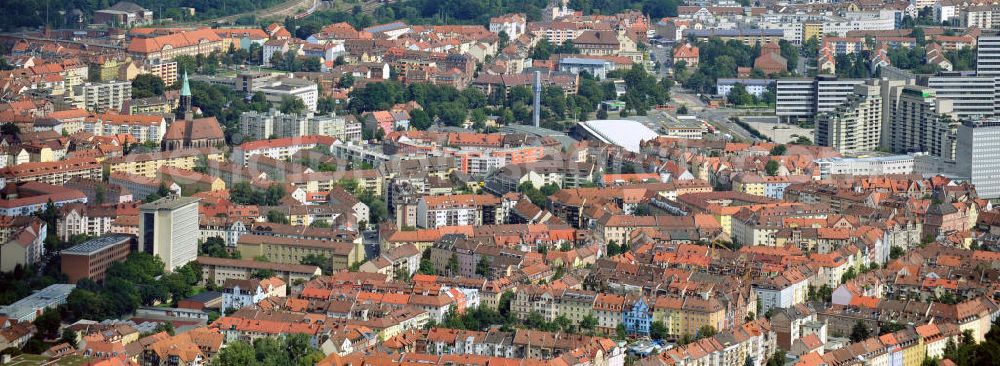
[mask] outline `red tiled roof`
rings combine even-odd
[[[134,37],[128,47],[128,52],[141,53],[148,53],[159,52],[168,46],[172,48],[178,48],[194,46],[200,43],[221,41],[221,38],[211,29],[206,28],[189,31],[183,31],[171,34],[147,38],[141,37]]]

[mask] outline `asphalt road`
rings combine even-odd
[[[658,75],[661,78],[668,76],[667,70],[669,70],[669,66],[672,65],[671,59],[672,57],[671,49],[667,46],[657,47],[656,45],[652,45],[649,49],[650,54],[653,59],[661,65]]]
[[[380,250],[378,234],[377,230],[372,230],[368,231],[363,231],[363,240],[365,251],[365,256],[366,260],[370,260],[375,258],[380,255]]]
[[[739,110],[728,108],[709,108],[702,102],[698,96],[680,88],[676,88],[672,90],[671,95],[675,102],[687,106],[689,112],[697,117],[706,121],[723,133],[745,141],[752,141],[756,139],[747,131],[738,125],[731,121],[731,117],[739,115]]]

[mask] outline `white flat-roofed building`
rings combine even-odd
[[[198,249],[198,239],[200,234],[198,206],[199,198],[171,196],[140,206],[139,249],[158,256],[164,261],[166,271],[171,271],[192,261],[196,260]]]
[[[717,81],[717,95],[723,96],[727,96],[736,84],[743,84],[748,93],[757,97],[761,97],[767,90],[770,85],[775,83],[775,80],[767,79],[747,79],[725,78],[719,78]]]
[[[607,143],[619,146],[633,152],[640,152],[639,145],[641,141],[647,141],[655,138],[659,136],[656,132],[639,122],[630,120],[592,120],[577,123],[577,133]]]
[[[962,119],[996,115],[996,100],[997,90],[995,76],[978,76],[971,72],[956,72],[954,73],[941,74],[928,77],[927,86],[935,91],[938,98],[951,100],[953,104],[953,112],[957,118]]]
[[[666,136],[685,139],[701,139],[708,131],[707,127],[693,116],[679,116],[675,119],[676,123],[671,123],[664,127],[662,129]]]
[[[833,111],[847,101],[848,97],[854,94],[854,86],[864,83],[865,79],[841,79],[832,75],[820,75],[815,78],[785,78],[777,80],[776,91],[776,114],[782,121],[793,122],[800,120],[813,120],[817,113]]]
[[[854,95],[854,86],[861,84],[866,80],[862,79],[839,79],[834,76],[827,75],[817,77],[816,82],[816,113],[833,111],[839,106],[846,102],[849,96]]]
[[[989,199],[1000,197],[1000,119],[996,118],[974,120],[965,120],[958,127],[957,136],[956,159],[957,174],[962,177],[968,177],[975,186],[979,197]]]
[[[815,113],[816,93],[815,84],[815,80],[811,78],[783,78],[776,81],[776,105],[775,109],[776,115],[784,121],[795,121],[799,119],[811,119]]]
[[[707,125],[694,116],[684,115],[676,116],[664,111],[655,111],[643,116],[627,117],[631,120],[638,121],[650,126],[658,126],[658,132],[663,136],[686,139],[701,139],[708,131]]]
[[[598,79],[605,79],[608,72],[616,69],[615,63],[607,60],[596,58],[567,57],[559,60],[559,71],[575,74],[585,71]]]
[[[834,175],[876,175],[899,174],[910,174],[914,172],[915,161],[913,155],[892,155],[888,156],[869,157],[851,158],[828,158],[815,160],[815,162],[820,168],[821,179],[827,179]]]
[[[53,284],[28,296],[23,298],[12,304],[0,307],[0,314],[4,314],[11,320],[15,320],[18,322],[32,322],[47,309],[51,309],[66,303],[66,299],[76,286],[75,284]]]
[[[1000,76],[1000,36],[982,36],[977,39],[977,61],[976,66],[977,75],[982,76]]]
[[[301,99],[309,112],[315,112],[317,109],[318,93],[318,88],[317,84],[311,81],[303,79],[286,78],[257,88],[254,92],[260,92],[264,94],[268,102],[275,106],[280,106],[285,97],[292,97]]]

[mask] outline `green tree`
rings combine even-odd
[[[259,270],[254,270],[251,274],[251,278],[258,279],[267,279],[275,276],[275,274],[274,270],[268,269],[257,269]]]
[[[897,259],[901,257],[905,254],[905,250],[901,247],[893,245],[890,249],[890,258],[894,260],[895,259]]]
[[[598,119],[606,119],[608,118],[608,114],[606,109],[604,108],[600,108],[597,110],[596,117]]]
[[[452,253],[452,254],[448,261],[447,268],[451,276],[455,276],[458,275],[459,266],[457,254],[456,253]]]
[[[471,111],[469,118],[473,124],[473,128],[478,129],[476,130],[482,131],[485,127],[485,123],[488,118],[485,111],[481,108],[478,108]]]
[[[851,267],[843,274],[841,279],[841,283],[845,283],[857,277],[857,273],[854,267]]]
[[[37,328],[41,336],[45,338],[54,338],[59,336],[59,329],[61,325],[61,317],[57,309],[50,309],[43,312],[41,315],[37,316],[33,323]]]
[[[432,126],[433,122],[427,112],[421,109],[415,109],[410,112],[411,120],[410,118],[411,126],[412,127],[419,130],[426,130]]]
[[[338,87],[340,88],[344,88],[344,89],[353,87],[355,80],[353,74],[348,73],[344,73],[340,78],[338,82]]]
[[[537,42],[535,46],[532,50],[530,57],[534,60],[546,60],[550,57],[554,50],[554,47],[547,38],[543,38]]]
[[[498,311],[500,315],[507,318],[511,318],[511,305],[516,295],[513,291],[507,290],[501,296],[500,300],[498,304]]]
[[[487,257],[483,256],[477,263],[475,273],[483,277],[491,277],[491,266],[490,261]]]
[[[863,321],[859,319],[853,326],[851,333],[849,337],[852,342],[859,342],[866,339],[870,336],[870,331],[866,325]]]
[[[283,97],[281,102],[280,107],[281,112],[287,114],[294,113],[298,114],[303,112],[306,110],[306,106],[301,98],[289,96]]]
[[[945,52],[945,57],[952,63],[954,71],[976,70],[976,62],[977,58],[976,49],[970,47],[966,47],[958,50]]]
[[[717,331],[713,326],[709,325],[702,325],[697,331],[697,338],[699,339],[713,337],[716,333],[717,335]]]
[[[276,210],[269,210],[267,213],[267,221],[271,223],[286,224],[286,225],[290,223],[288,217],[283,212]]]
[[[350,98],[349,108],[356,113],[381,110],[387,110],[393,105],[404,101],[404,93],[403,86],[399,83],[395,81],[383,81],[385,82],[368,83],[362,88],[356,88],[350,92]]]
[[[780,163],[776,160],[769,160],[765,165],[765,171],[767,175],[772,176],[776,176],[780,167]]]
[[[627,339],[628,334],[627,333],[625,327],[623,323],[619,323],[616,327],[615,334],[616,335],[616,339],[620,340],[624,340]]]
[[[582,318],[581,319],[579,325],[580,329],[585,329],[591,331],[595,330],[597,324],[597,320],[593,315],[589,313]]]
[[[782,144],[778,144],[773,147],[770,151],[770,155],[773,156],[783,156],[787,152],[787,148],[786,146]]]
[[[766,366],[784,366],[787,361],[786,356],[786,352],[779,349],[767,360]]]
[[[787,60],[787,64],[790,70],[795,71],[801,72],[803,70],[798,70],[794,69],[797,67],[800,51],[796,46],[790,42],[783,39],[779,41],[780,55]]]
[[[832,295],[833,289],[826,284],[823,284],[817,291],[817,296],[818,300],[822,301],[827,303],[832,301]]]
[[[316,57],[307,57],[303,62],[301,67],[301,71],[312,72],[317,72],[321,71],[322,66],[322,62],[320,58]]]
[[[433,263],[430,259],[421,259],[419,266],[418,273],[428,275],[436,275],[437,273],[436,269]]]
[[[211,363],[214,366],[235,366],[256,365],[258,364],[253,346],[248,343],[241,341],[235,341],[227,344],[227,346],[220,349],[218,353]]]
[[[169,274],[163,274],[164,264],[159,258],[143,252],[131,254],[124,262],[115,263],[110,266],[103,284],[99,285],[87,279],[79,281],[76,288],[68,297],[66,307],[66,319],[95,318],[111,318],[134,312],[137,307],[144,305],[148,306],[158,302],[175,301],[192,294],[193,285],[200,281],[200,270],[194,262],[181,267]]]
[[[317,102],[317,111],[321,114],[329,114],[333,112],[337,109],[337,101],[331,97],[324,96],[319,98]]]
[[[239,258],[239,251],[230,254],[227,249],[224,239],[219,237],[209,237],[199,246],[199,255],[203,255],[211,257],[224,258]]]
[[[445,125],[452,126],[461,126],[466,120],[468,110],[463,106],[457,103],[450,103],[441,106],[439,112],[438,116]]]
[[[324,274],[328,274],[333,273],[332,262],[330,259],[323,255],[313,254],[308,254],[300,260],[300,264],[318,266]]]
[[[754,104],[754,97],[747,90],[745,86],[741,83],[735,83],[727,96],[727,101],[731,104],[741,106],[746,105],[750,105]]]
[[[655,321],[651,323],[650,334],[651,338],[656,339],[664,339],[669,336],[667,326],[661,321]]]
[[[132,82],[132,92],[131,96],[134,98],[144,98],[163,95],[166,88],[164,81],[158,76],[151,74],[139,74]]]
[[[320,228],[327,229],[331,228],[331,225],[329,221],[323,220],[314,220],[309,226],[309,227],[316,228]]]
[[[71,346],[75,348],[78,346],[78,339],[76,332],[68,328],[67,328],[62,331],[62,334],[60,340],[61,343],[67,343]]]
[[[553,183],[548,183],[550,184],[543,185],[539,191],[546,196],[550,196],[554,194],[560,190],[562,188],[558,185]]]
[[[616,242],[615,240],[609,240],[606,246],[607,247],[606,251],[607,256],[614,256],[623,253],[623,252],[620,247]]]

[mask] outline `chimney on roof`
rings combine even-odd
[[[540,71],[535,71],[534,76],[534,83],[533,88],[534,90],[533,110],[533,123],[535,127],[540,127],[540,113],[541,87],[541,80]]]

